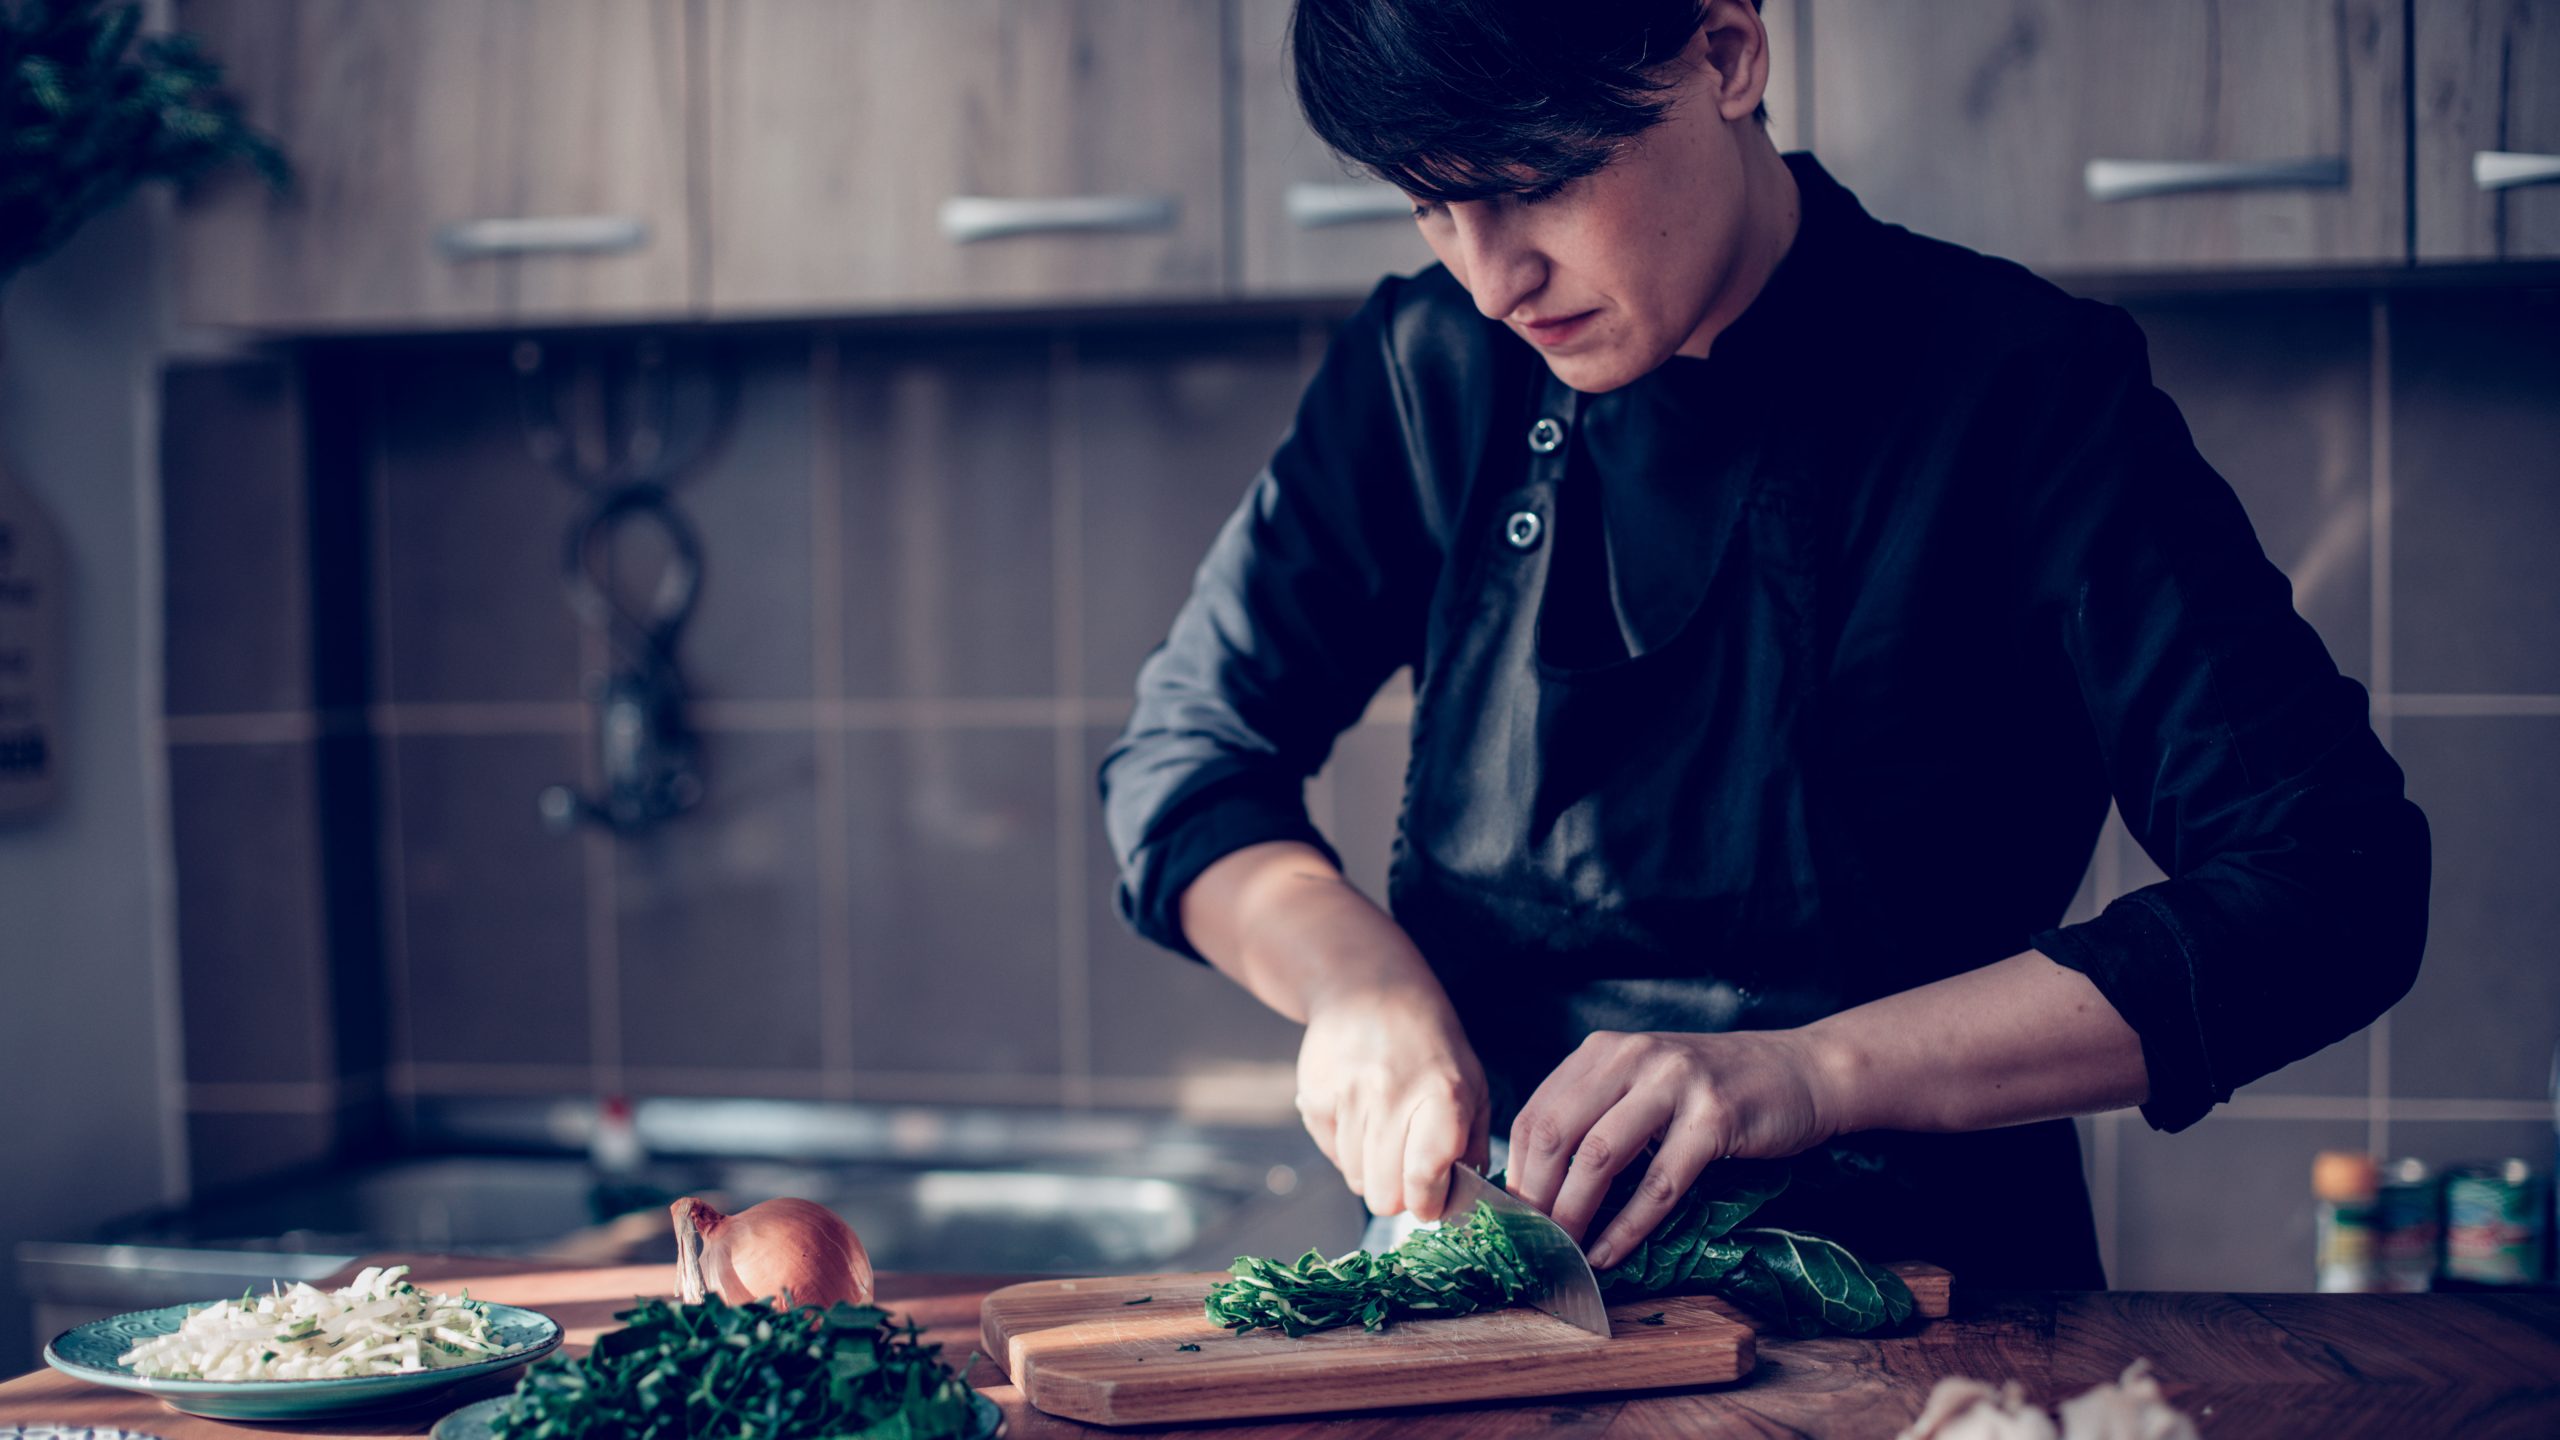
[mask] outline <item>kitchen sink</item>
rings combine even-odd
[[[315,1279],[361,1253],[423,1251],[616,1263],[673,1262],[676,1249],[666,1203],[689,1193],[730,1211],[788,1194],[823,1203],[848,1219],[881,1271],[1089,1274],[1223,1268],[1237,1255],[1350,1249],[1359,1239],[1361,1211],[1301,1131],[1257,1128],[1208,1129],[1158,1117],[908,1108],[884,1111],[747,1102],[643,1102],[636,1115],[648,1161],[607,1174],[588,1161],[577,1101],[542,1112],[504,1108],[443,1118],[432,1139],[480,1143],[479,1151],[413,1154],[360,1168],[314,1171],[109,1225],[88,1242],[21,1246],[20,1284],[55,1310],[133,1308],[232,1293],[273,1280]]]

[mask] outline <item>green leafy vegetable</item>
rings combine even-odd
[[[715,1295],[688,1305],[655,1298],[617,1316],[625,1327],[602,1335],[584,1358],[555,1357],[532,1366],[492,1428],[497,1440],[689,1440],[702,1436],[753,1436],[760,1440],[953,1440],[973,1430],[973,1391],[938,1358],[939,1346],[919,1343],[920,1326],[894,1325],[882,1307],[841,1304],[779,1312],[761,1305],[731,1306]]]
[[[1790,1167],[1776,1162],[1736,1161],[1714,1164],[1665,1219],[1619,1263],[1597,1276],[1605,1300],[1613,1302],[1666,1294],[1720,1292],[1752,1307],[1792,1333],[1862,1332],[1902,1323],[1912,1313],[1913,1298],[1897,1276],[1863,1264],[1835,1241],[1786,1230],[1740,1226],[1789,1186]],[[1415,1233],[1383,1256],[1360,1250],[1330,1259],[1313,1250],[1293,1263],[1239,1256],[1230,1271],[1235,1278],[1212,1289],[1204,1307],[1210,1320],[1241,1333],[1268,1326],[1294,1337],[1354,1323],[1375,1331],[1394,1319],[1457,1315],[1519,1303],[1532,1281],[1501,1214],[1480,1203],[1472,1215]],[[1631,1166],[1618,1177],[1600,1212],[1613,1214],[1631,1197],[1643,1167]],[[1641,1323],[1662,1324],[1659,1313]]]
[[[1832,1331],[1859,1333],[1904,1322],[1912,1312],[1915,1301],[1904,1283],[1889,1271],[1865,1266],[1843,1246],[1826,1238],[1773,1228],[1757,1228],[1734,1231],[1732,1237],[1748,1247],[1749,1258],[1732,1273],[1726,1288],[1730,1294],[1802,1337]]]

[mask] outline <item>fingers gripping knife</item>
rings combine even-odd
[[[1480,1200],[1495,1213],[1536,1280],[1538,1288],[1527,1298],[1534,1307],[1604,1339],[1612,1334],[1597,1279],[1582,1250],[1552,1218],[1492,1183],[1470,1166],[1461,1163],[1453,1167],[1446,1215],[1469,1215]]]

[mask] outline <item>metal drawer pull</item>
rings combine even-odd
[[[1395,187],[1375,182],[1296,182],[1285,187],[1284,211],[1294,226],[1310,229],[1343,224],[1387,220],[1412,220],[1414,202]]]
[[[1160,195],[1092,195],[1049,198],[954,197],[944,200],[938,213],[942,235],[958,244],[1019,235],[1078,232],[1139,232],[1174,229],[1179,207],[1175,197]]]
[[[2484,191],[2560,182],[2560,155],[2494,151],[2479,151],[2473,155],[2473,175],[2477,188]]]
[[[2089,197],[2101,201],[2116,201],[2170,194],[2217,190],[2308,187],[2343,188],[2348,184],[2348,163],[2343,155],[2278,161],[2160,161],[2097,159],[2086,163],[2084,180]]]
[[[650,231],[643,220],[626,216],[601,215],[483,219],[458,222],[441,227],[436,236],[437,247],[448,257],[458,259],[530,254],[609,253],[639,249],[646,245]]]

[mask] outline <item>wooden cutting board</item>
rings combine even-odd
[[[1754,1367],[1755,1331],[1748,1313],[1713,1296],[1657,1297],[1610,1306],[1611,1336],[1605,1340],[1530,1308],[1518,1307],[1454,1318],[1398,1322],[1375,1334],[1352,1326],[1292,1339],[1268,1329],[1239,1336],[1210,1323],[1202,1309],[1208,1290],[1231,1277],[1223,1272],[1033,1281],[994,1291],[981,1306],[982,1343],[1035,1408],[1064,1418],[1106,1426],[1376,1409],[1452,1402],[1727,1384],[1742,1378]],[[1938,1266],[1896,1264],[1923,1317],[1946,1315],[1952,1277]]]

